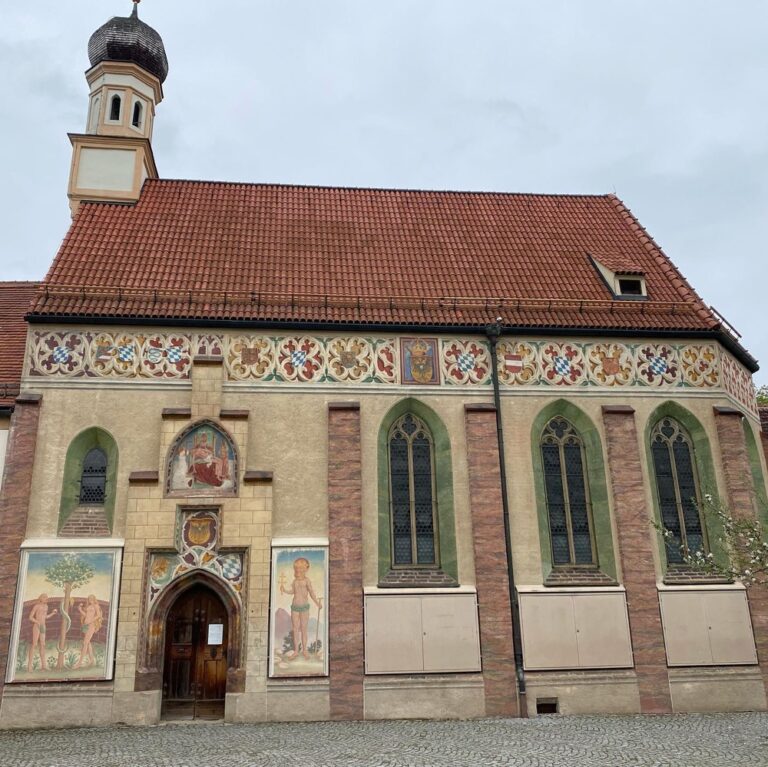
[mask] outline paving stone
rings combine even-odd
[[[5,767],[274,767],[292,764],[302,767],[690,767],[768,767],[768,714],[728,714],[718,715],[543,717],[529,720],[507,719],[473,721],[429,722],[420,721],[234,725],[211,723],[168,724],[149,728],[119,727],[84,729],[0,732],[0,766]]]

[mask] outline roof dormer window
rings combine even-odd
[[[644,300],[648,298],[644,269],[630,257],[620,253],[606,254],[587,253],[593,265],[611,292],[614,299],[629,300]]]
[[[638,277],[625,277],[617,276],[618,278],[619,295],[626,296],[644,296],[644,282],[642,278]]]

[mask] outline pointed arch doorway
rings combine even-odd
[[[180,593],[169,610],[166,621],[163,673],[163,719],[223,719],[227,684],[229,629],[229,618],[227,608],[215,591],[201,582]]]

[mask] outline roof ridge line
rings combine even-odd
[[[148,179],[144,180],[146,186],[170,183],[180,183],[219,186],[236,186],[266,188],[303,189],[312,190],[377,192],[404,193],[419,193],[461,195],[496,196],[515,197],[536,197],[578,199],[606,199],[611,197],[611,193],[581,193],[516,192],[487,190],[455,189],[442,189],[413,187],[349,186],[326,184],[300,184],[277,182],[258,182],[171,178]],[[105,204],[97,201],[83,201],[83,204]]]
[[[631,231],[635,233],[640,241],[653,256],[656,262],[667,275],[673,278],[677,278],[690,295],[686,297],[672,279],[671,283],[683,296],[683,300],[690,300],[691,296],[701,304],[698,310],[699,316],[703,319],[711,321],[715,320],[716,326],[721,324],[708,308],[706,303],[703,299],[695,290],[679,268],[665,252],[640,222],[629,207],[614,193],[610,193],[608,196],[618,213],[625,219]]]

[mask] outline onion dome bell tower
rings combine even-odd
[[[94,32],[87,45],[91,68],[86,73],[90,94],[86,133],[69,135],[74,149],[68,191],[73,216],[82,201],[95,201],[133,203],[138,200],[144,180],[158,177],[151,146],[156,106],[163,100],[162,85],[168,75],[168,63],[162,39],[158,33],[138,17],[138,0],[133,0],[133,10],[129,17],[114,17]]]

